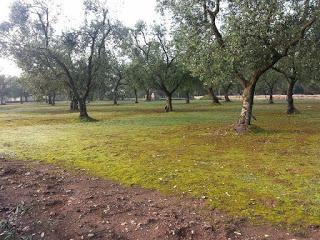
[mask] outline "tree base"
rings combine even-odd
[[[99,121],[89,116],[80,116],[80,121],[83,122],[96,122]]]
[[[245,124],[238,123],[234,126],[234,130],[239,134],[241,134],[248,133],[250,130],[249,126]]]
[[[289,115],[298,114],[300,114],[300,111],[298,109],[294,108],[290,109],[288,109],[286,113]]]

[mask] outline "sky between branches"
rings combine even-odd
[[[159,19],[155,10],[156,4],[156,0],[107,0],[107,4],[110,11],[111,16],[120,20],[125,25],[131,27],[140,19],[145,21],[149,24],[152,24],[153,21]],[[65,20],[61,22],[59,28],[64,29],[73,26],[81,21],[83,15],[82,12],[82,0],[54,0],[53,2],[58,5],[60,5],[61,15]],[[14,63],[7,58],[0,58],[0,74],[11,75],[19,75],[20,71]],[[10,6],[15,0],[0,0],[0,22],[6,21],[8,18],[10,10]],[[24,0],[27,2],[29,0]]]

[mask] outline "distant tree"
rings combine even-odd
[[[7,77],[4,75],[0,75],[0,103],[1,105],[5,105],[6,103],[6,98],[9,94],[9,89],[8,85],[9,85]]]
[[[261,81],[260,82],[257,86],[257,90],[259,90],[265,94],[263,95],[268,95],[268,102],[269,104],[273,104],[274,102],[274,94],[277,89],[277,86],[281,85],[281,81],[278,79],[282,77],[278,74],[272,71],[268,71],[261,77]]]
[[[5,37],[1,39],[5,46],[7,51],[20,63],[19,65],[24,70],[28,72],[30,66],[23,63],[29,63],[34,66],[39,67],[46,73],[50,72],[57,75],[63,74],[66,84],[70,90],[72,98],[76,99],[79,104],[80,114],[80,118],[88,118],[86,102],[96,80],[98,71],[101,66],[102,51],[105,47],[109,35],[111,31],[112,27],[107,17],[108,10],[97,1],[88,0],[84,1],[85,17],[83,24],[77,30],[71,30],[60,35],[54,35],[54,29],[51,21],[49,7],[43,2],[35,1],[31,4],[27,4],[20,2],[15,2],[12,8],[10,23],[2,23],[1,28]]]
[[[151,61],[151,52],[153,41],[151,30],[149,30],[145,22],[139,20],[135,25],[133,29],[131,29],[130,34],[131,38],[129,42],[130,46],[129,57],[133,63],[134,61],[135,69],[140,71],[142,74],[139,79],[135,79],[139,81],[139,85],[142,90],[144,90],[146,98],[144,99],[147,101],[151,101],[151,90],[152,84]]]

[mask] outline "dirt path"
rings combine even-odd
[[[157,191],[147,190],[137,187],[126,187],[114,182],[91,177],[80,171],[68,172],[55,166],[39,163],[30,163],[0,159],[0,239],[51,239],[55,240],[100,239],[187,239],[199,239],[203,240],[216,239],[228,240],[239,239],[320,239],[320,232],[315,230],[307,232],[309,237],[290,234],[286,231],[266,226],[255,227],[243,220],[233,220],[216,210],[209,210],[205,205],[205,200],[179,198],[163,195]]]

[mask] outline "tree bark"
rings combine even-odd
[[[146,92],[146,99],[144,100],[148,101],[151,101],[151,93],[150,89],[147,89]]]
[[[294,99],[293,99],[295,83],[297,82],[296,80],[291,78],[292,79],[289,79],[287,94],[287,104],[288,102],[287,109],[287,114],[295,114],[300,112],[295,108],[294,103]]]
[[[230,100],[228,92],[225,92],[224,97],[226,102],[231,102],[231,100]]]
[[[254,98],[255,89],[256,83],[254,82],[254,83],[249,85],[245,87],[242,96],[243,100],[242,101],[242,108],[239,120],[236,127],[236,131],[239,133],[247,132],[249,125],[251,125],[251,121],[252,117],[255,117],[252,114]]]
[[[51,101],[51,105],[54,106],[55,104],[56,94],[57,93],[53,92]]]
[[[118,105],[118,96],[117,91],[114,91],[113,96],[113,103],[114,105]]]
[[[50,93],[48,96],[48,102],[46,102],[50,105],[52,105],[52,97]]]
[[[137,90],[138,89],[134,88],[135,100],[136,105],[138,102],[139,104],[138,97]]]
[[[84,98],[80,98],[79,100],[80,114],[80,118],[88,118],[89,116],[87,112],[86,101],[86,99]]]
[[[274,104],[273,97],[273,90],[271,87],[269,90],[269,104]]]
[[[186,104],[190,104],[190,94],[188,90],[186,93]]]
[[[24,95],[25,101],[26,102],[28,102],[28,95]]]
[[[20,104],[23,104],[23,96],[20,96]]]
[[[167,102],[165,107],[165,111],[168,112],[172,112],[173,111],[172,100],[172,94],[167,94]]]
[[[79,111],[79,107],[78,100],[77,99],[73,97],[71,100],[70,105],[70,111]]]
[[[224,94],[225,102],[231,102],[230,98],[229,97],[229,92],[232,86],[231,82],[229,85],[228,83],[228,85],[224,87]]]
[[[215,94],[213,88],[214,87],[209,87],[208,92],[209,90],[209,94],[210,94],[212,98],[212,102],[215,104],[220,104],[220,102],[218,98]]]

